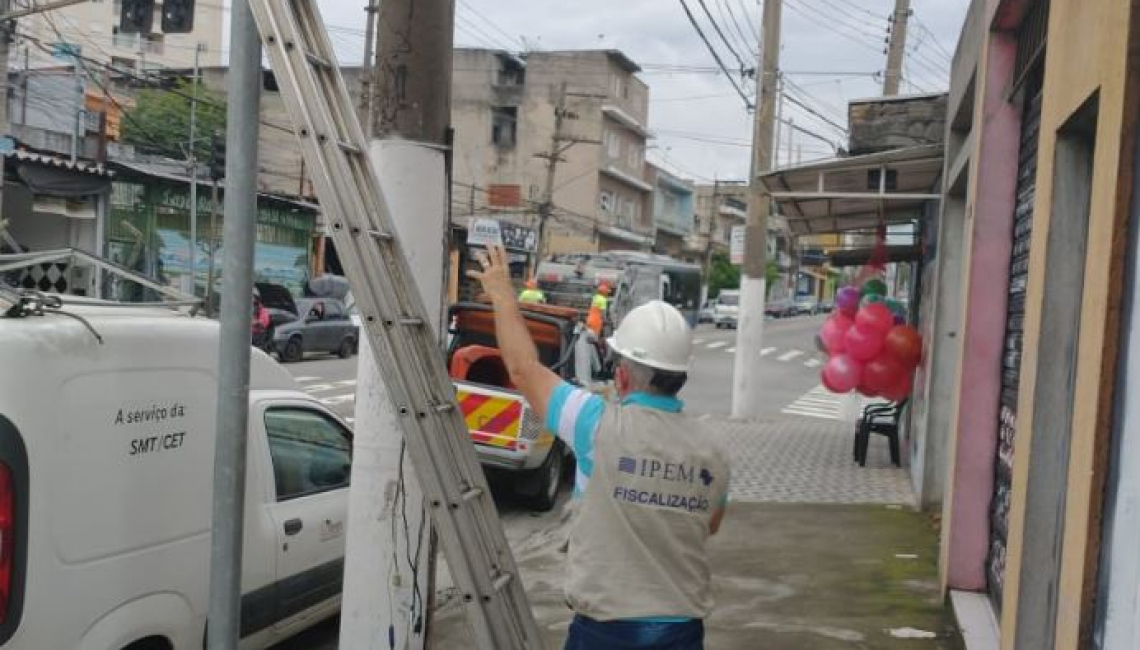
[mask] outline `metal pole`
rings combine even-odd
[[[9,136],[11,132],[8,110],[8,70],[9,48],[15,28],[15,19],[8,24],[0,23],[0,67],[3,71],[0,75],[0,136]],[[3,239],[7,241],[5,214],[3,207],[4,167],[5,158],[0,155],[0,235],[4,235]],[[7,13],[11,6],[11,0],[0,0],[0,9]],[[22,101],[26,101],[26,89]],[[17,247],[13,252],[20,252]]]
[[[886,71],[884,77],[883,96],[898,96],[905,51],[908,21],[910,13],[910,0],[896,0],[894,12],[891,21],[891,28]]]
[[[199,42],[195,49],[189,132],[190,207],[189,220],[189,255],[188,260],[190,283],[190,293],[196,296],[196,264],[198,203],[197,197],[198,183],[198,173],[196,151],[196,121],[198,102],[198,91],[200,72],[199,61],[202,46]]]
[[[76,86],[77,100],[72,141],[70,161],[74,165],[77,161],[79,150],[79,143],[84,130],[82,121],[85,111],[84,107],[85,101],[84,87],[81,68],[77,57],[74,62],[74,67]],[[7,56],[3,62],[3,74],[6,82],[7,72]]]
[[[759,414],[759,405],[763,403],[759,373],[766,293],[767,229],[771,198],[760,183],[759,174],[772,169],[781,28],[782,0],[765,0],[762,19],[763,46],[758,67],[763,71],[759,83],[759,104],[754,121],[748,217],[745,233],[745,255],[741,280],[741,300],[733,380],[732,417],[737,418],[756,418]]]
[[[238,0],[232,4],[227,119],[227,146],[224,238],[223,281],[218,374],[219,379],[216,427],[217,431],[214,478],[208,639],[209,650],[236,650],[240,632],[240,599],[251,343],[250,338],[253,256],[255,240],[259,106],[261,83],[261,49],[259,36],[247,0]]]
[[[213,294],[215,263],[215,257],[217,249],[216,224],[218,196],[218,184],[216,179],[212,181],[210,215],[208,241],[208,264],[205,294],[205,311],[207,316],[213,316]]]

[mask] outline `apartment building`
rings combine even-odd
[[[545,253],[588,252],[623,249],[650,250],[654,240],[652,201],[655,186],[646,179],[645,152],[648,137],[648,86],[636,76],[639,66],[617,50],[531,52],[523,58],[499,50],[457,49],[454,57],[452,111],[456,136],[453,193],[456,216],[495,216],[538,228],[540,208],[549,198],[552,208],[546,227]]]
[[[222,3],[196,2],[193,31],[186,34],[165,34],[160,31],[162,7],[160,1],[155,4],[153,33],[148,35],[119,33],[119,25],[122,6],[120,0],[95,0],[18,19],[18,32],[32,38],[24,40],[30,67],[45,67],[61,64],[37,45],[42,45],[68,60],[67,53],[78,52],[87,58],[119,68],[139,71],[167,68],[193,68],[196,48],[201,48],[199,63],[203,66],[216,66],[222,64],[223,28],[225,12]],[[25,51],[18,38],[12,56],[16,57]]]

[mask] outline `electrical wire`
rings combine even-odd
[[[736,59],[742,72],[748,68],[748,65],[744,62],[742,58],[726,37],[719,25],[712,15],[706,4],[705,0],[697,0],[697,1],[713,28],[729,51]]]
[[[746,108],[750,110],[753,108],[753,104],[729,72],[727,68],[701,28],[684,0],[679,0],[682,7],[689,21],[696,31],[723,72],[733,87],[744,101]]]
[[[881,49],[868,44],[860,38],[849,33],[840,30],[831,23],[832,18],[825,15],[814,15],[807,10],[787,0],[785,5],[812,23],[813,25],[820,26],[848,40],[877,53],[881,53]],[[867,37],[865,33],[860,36]]]
[[[722,22],[726,25],[731,25],[735,31],[728,30],[733,37],[733,41],[739,44],[744,55],[754,59],[758,56],[759,50],[758,43],[754,44],[752,40],[744,33],[727,0],[722,0],[718,3],[714,0],[713,1]]]

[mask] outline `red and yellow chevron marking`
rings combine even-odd
[[[513,450],[517,448],[517,440],[521,425],[523,404],[515,399],[471,393],[460,390],[457,393],[457,399],[472,438],[475,443]]]

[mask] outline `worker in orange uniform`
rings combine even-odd
[[[591,305],[587,317],[587,326],[597,337],[601,337],[605,315],[608,308],[608,296],[610,292],[608,284],[601,283],[591,301]]]

